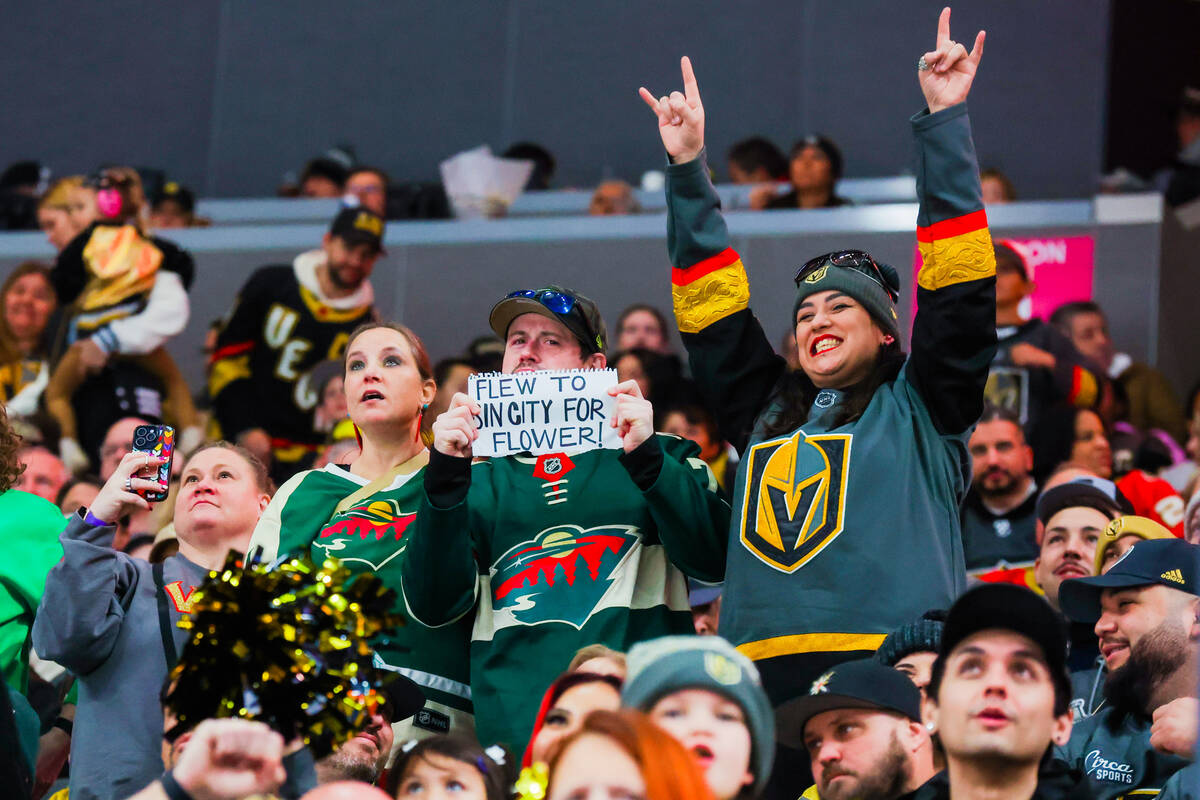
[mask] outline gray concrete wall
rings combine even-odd
[[[527,0],[422,2],[418,0],[262,3],[230,1],[178,5],[119,0],[99,4],[50,0],[8,4],[0,39],[11,79],[0,84],[0,106],[6,110],[0,161],[42,158],[61,174],[92,169],[103,160],[158,166],[208,196],[271,195],[283,174],[336,142],[352,142],[361,157],[408,179],[434,178],[439,159],[483,142],[498,150],[521,138],[543,142],[560,160],[559,186],[588,186],[609,175],[633,179],[662,161],[650,116],[634,92],[641,83],[658,92],[679,86],[678,56],[692,55],[704,91],[710,147],[717,156],[744,135],[765,134],[785,148],[805,132],[824,131],[842,144],[850,176],[898,174],[910,165],[905,119],[922,105],[913,70],[917,57],[931,46],[941,0],[831,2],[827,0],[677,0],[550,3]],[[989,30],[987,52],[971,102],[981,163],[1007,170],[1026,199],[1088,196],[1101,165],[1110,1],[962,0],[954,4],[953,35],[967,43],[981,26]]]

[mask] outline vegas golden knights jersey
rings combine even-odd
[[[895,377],[880,384],[862,414],[848,422],[838,413],[844,393],[825,388],[816,394],[804,425],[780,435],[765,436],[763,422],[780,411],[773,393],[786,368],[749,308],[749,281],[739,256],[733,249],[702,159],[667,167],[668,229],[675,313],[694,375],[725,436],[742,453],[734,487],[720,633],[758,664],[766,690],[776,704],[806,690],[813,679],[837,662],[870,655],[891,630],[930,609],[947,607],[966,586],[958,508],[970,480],[967,438],[982,409],[984,384],[996,346],[994,253],[981,200],[977,167],[965,104],[912,119],[918,158],[916,173],[920,208],[916,238],[923,260],[916,289],[920,312],[913,323],[911,353]],[[797,253],[796,264],[813,254]]]
[[[231,313],[221,329],[209,369],[209,392],[221,435],[231,440],[247,429],[262,428],[270,434],[277,459],[293,461],[288,451],[311,450],[322,441],[322,435],[313,429],[313,411],[317,403],[317,387],[311,384],[311,370],[324,360],[341,360],[351,330],[374,316],[369,303],[350,307],[336,307],[299,279],[297,266],[266,266],[256,271],[242,288]]]

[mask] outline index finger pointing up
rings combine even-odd
[[[697,82],[690,59],[686,56],[681,57],[681,67],[685,97],[690,102],[700,102],[700,95]]]
[[[944,7],[940,15],[938,25],[936,45],[935,49],[941,50],[944,44],[948,43],[950,39],[950,17],[951,11],[950,7]]]

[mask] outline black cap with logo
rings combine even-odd
[[[329,230],[330,235],[341,238],[350,246],[367,243],[380,253],[384,252],[383,243],[385,222],[382,217],[363,207],[348,207],[342,209],[334,219]]]
[[[423,691],[413,680],[389,667],[379,665],[377,656],[377,673],[380,680],[380,691],[384,699],[380,712],[387,720],[389,724],[399,722],[413,716],[424,707],[425,699]]]
[[[803,749],[805,725],[816,715],[828,711],[851,708],[873,710],[900,715],[917,722],[921,721],[920,705],[921,699],[920,690],[905,674],[872,658],[842,663],[823,674],[812,685],[808,694],[788,700],[776,709],[777,739],[785,745]]]
[[[1076,621],[1094,623],[1100,618],[1102,590],[1154,585],[1163,585],[1200,597],[1200,546],[1175,538],[1149,540],[1138,542],[1110,567],[1105,574],[1092,577],[1071,579],[1063,582],[1059,591],[1060,605],[1067,616]]]
[[[1111,520],[1121,515],[1134,513],[1132,506],[1112,481],[1091,476],[1082,476],[1053,487],[1043,492],[1036,502],[1036,515],[1044,525],[1057,513],[1065,508],[1080,507],[1089,507],[1101,511]]]

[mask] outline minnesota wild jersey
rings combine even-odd
[[[472,620],[471,683],[479,741],[522,748],[529,736],[543,690],[565,669],[576,649],[599,642],[623,652],[636,642],[668,634],[693,633],[685,574],[706,580],[721,579],[729,508],[694,443],[660,433],[629,454],[611,450],[505,457],[470,465],[469,460],[432,452],[425,480],[426,496],[419,509],[402,569],[406,599],[415,618],[429,625],[457,624],[455,620]]]
[[[400,574],[421,497],[425,454],[400,467],[392,480],[366,496],[361,496],[371,482],[338,465],[298,473],[278,490],[254,531],[249,547],[262,546],[267,559],[280,554],[308,552],[317,561],[333,556],[352,571],[377,574],[387,586],[402,593]],[[396,608],[408,621],[392,635],[376,644],[376,652],[385,665],[401,672],[419,684],[429,701],[462,712],[471,712],[468,663],[469,621],[465,620],[433,630],[410,619],[401,593]],[[446,712],[428,704],[425,713],[413,722],[416,727],[436,732],[448,732],[451,723]]]
[[[839,412],[846,395],[830,388],[816,392],[805,424],[781,435],[765,436],[763,423],[779,410],[776,390],[786,368],[749,308],[749,281],[739,255],[733,250],[703,158],[668,167],[667,198],[674,309],[695,377],[727,440],[742,452],[735,484],[720,632],[757,664],[774,704],[806,691],[811,681],[837,662],[869,656],[891,630],[930,609],[947,608],[966,585],[958,509],[969,482],[968,434],[982,411],[983,390],[995,347],[995,258],[980,195],[978,172],[965,103],[933,114],[923,112],[911,120],[917,144],[916,180],[920,205],[916,239],[924,262],[917,279],[919,312],[913,324],[911,352],[895,377],[880,384],[860,416],[847,422]],[[812,254],[797,253],[797,265]]]

